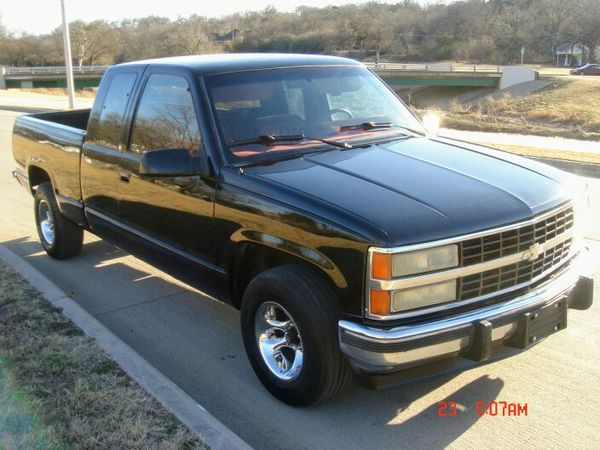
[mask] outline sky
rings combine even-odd
[[[211,17],[217,17],[237,12],[261,10],[270,5],[281,11],[292,11],[300,5],[323,7],[329,5],[339,5],[353,3],[363,3],[368,0],[249,0],[242,1],[236,0],[112,0],[65,0],[69,21],[80,19],[86,21],[102,19],[110,21],[117,21],[127,18],[137,18],[152,15],[168,17],[172,19],[179,17],[185,17],[195,14]],[[4,5],[0,5],[1,22],[9,31],[17,33],[25,32],[33,34],[39,34],[48,33],[60,25],[61,21],[60,0],[1,0]],[[433,3],[437,0],[418,0],[419,3]],[[395,3],[400,0],[385,1],[381,3]]]

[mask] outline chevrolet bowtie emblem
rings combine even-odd
[[[526,251],[524,255],[523,260],[531,261],[532,262],[538,258],[543,252],[545,247],[541,244],[534,244]]]

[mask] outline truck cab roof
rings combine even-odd
[[[190,69],[201,75],[248,70],[266,69],[280,67],[326,65],[339,65],[358,66],[362,64],[352,59],[331,56],[317,55],[285,54],[242,53],[244,54],[211,54],[173,57],[152,59],[121,64],[115,67],[158,65],[180,67]]]

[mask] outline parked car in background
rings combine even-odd
[[[569,74],[576,75],[600,75],[600,64],[590,64],[588,63],[576,69],[571,70]]]

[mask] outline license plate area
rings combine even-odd
[[[517,332],[506,341],[504,341],[506,346],[524,349],[542,339],[567,327],[567,314],[568,302],[566,296],[552,302],[537,310],[523,314],[519,319],[517,323]]]

